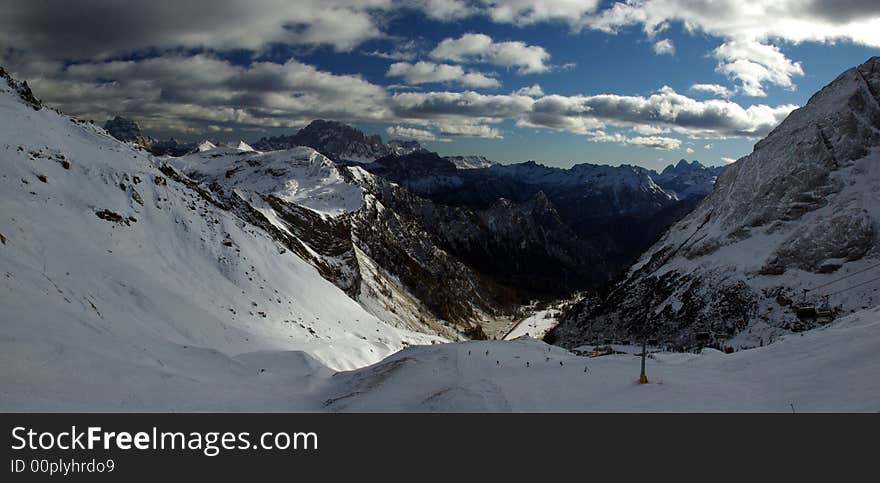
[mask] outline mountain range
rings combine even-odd
[[[683,160],[659,173],[636,166],[613,167],[584,164],[568,169],[552,168],[533,162],[505,165],[477,156],[441,156],[426,150],[414,141],[391,140],[386,144],[379,135],[367,135],[355,128],[338,122],[317,120],[290,136],[263,138],[252,144],[253,149],[267,152],[291,150],[303,146],[315,149],[342,168],[357,166],[421,198],[412,204],[431,205],[432,209],[411,212],[412,221],[432,236],[434,244],[471,268],[481,278],[499,284],[509,296],[499,305],[508,306],[511,300],[523,303],[533,298],[558,299],[605,282],[629,264],[671,224],[688,211],[709,191],[722,167],[709,168]],[[124,141],[146,146],[137,124],[118,117],[107,124],[109,133]],[[216,145],[207,141],[189,152],[209,150]]]

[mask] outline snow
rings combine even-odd
[[[242,140],[240,140],[236,147],[237,150],[241,151],[252,152],[256,150],[248,144]]]
[[[292,149],[262,153],[251,150],[217,148],[206,152],[199,152],[178,158],[172,158],[167,161],[191,177],[208,183],[217,182],[227,190],[239,190],[267,195],[273,195],[283,200],[300,205],[329,216],[337,216],[359,209],[363,203],[363,190],[355,184],[347,182],[333,162],[313,149],[306,147],[298,147]]]
[[[203,140],[197,147],[197,151],[200,152],[206,152],[217,148],[217,146],[211,142],[207,140]]]
[[[342,411],[609,411],[745,411],[792,412],[827,411],[880,411],[880,316],[877,309],[859,313],[821,329],[786,337],[770,346],[727,354],[707,348],[701,354],[652,352],[647,363],[648,385],[637,384],[641,358],[629,353],[595,357],[582,357],[529,338],[506,342],[471,342],[408,348],[369,368],[343,373],[335,377],[328,409]]]
[[[538,310],[521,321],[505,336],[505,340],[512,340],[524,336],[540,339],[558,323],[557,317],[561,314],[558,309],[547,309],[543,310]]]
[[[3,334],[0,344],[0,404],[2,410],[147,409],[163,410],[257,408],[269,401],[286,406],[293,395],[265,385],[251,375],[257,371],[238,359],[247,353],[277,353],[277,360],[290,360],[290,352],[302,352],[333,370],[360,368],[411,344],[428,344],[439,338],[392,327],[373,316],[317,272],[315,268],[271,239],[267,234],[203,200],[196,192],[158,170],[162,161],[114,139],[100,129],[45,109],[36,111],[20,102],[4,84],[0,90],[0,119],[16,121],[0,123],[0,321]],[[281,378],[295,380],[299,370],[293,365]]]
[[[499,164],[496,162],[488,159],[482,156],[467,155],[465,156],[448,156],[444,158],[453,163],[457,169],[481,169],[490,167]]]

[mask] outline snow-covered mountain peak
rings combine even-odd
[[[363,202],[363,193],[360,187],[347,181],[337,165],[324,155],[309,147],[298,147],[287,150],[273,151],[264,153],[230,148],[218,148],[181,157],[170,160],[171,164],[193,178],[206,183],[215,183],[228,191],[236,190],[274,196],[282,200],[306,207],[324,215],[336,216],[358,210]]]
[[[483,156],[471,155],[464,156],[446,156],[445,158],[453,163],[457,169],[481,169],[490,167],[498,164],[497,162],[490,160]]]
[[[217,147],[215,144],[208,140],[204,140],[198,144],[197,149],[198,152],[205,152],[216,149]]]
[[[236,145],[236,149],[240,151],[244,151],[249,152],[255,151],[255,149],[243,140],[239,140],[238,144]]]

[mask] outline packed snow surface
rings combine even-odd
[[[880,310],[860,312],[815,331],[790,335],[768,346],[727,354],[706,348],[701,354],[650,352],[647,364],[648,385],[637,383],[641,359],[632,353],[585,358],[527,337],[511,341],[468,342],[409,347],[372,366],[345,372],[333,372],[303,352],[267,351],[246,353],[230,358],[204,348],[157,354],[165,358],[165,366],[158,367],[145,357],[105,364],[89,359],[89,352],[73,351],[56,355],[90,371],[87,375],[67,367],[44,363],[52,347],[24,347],[8,355],[4,350],[4,364],[27,364],[30,370],[18,380],[4,373],[0,394],[1,410],[167,411],[374,411],[409,412],[458,411],[496,412],[505,411],[676,412],[691,411],[804,412],[829,411],[880,412],[880,318]]]

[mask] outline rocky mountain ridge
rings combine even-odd
[[[719,176],[714,189],[696,209],[676,224],[630,268],[625,278],[599,296],[584,300],[567,314],[551,338],[566,346],[575,346],[600,338],[630,338],[647,334],[680,347],[693,346],[698,340],[744,348],[760,345],[785,333],[813,328],[833,317],[877,305],[879,248],[877,233],[880,215],[880,57],[873,57],[863,64],[846,71],[812,97],[755,146],[754,151],[726,168]],[[810,307],[822,307],[827,316],[817,317]]]

